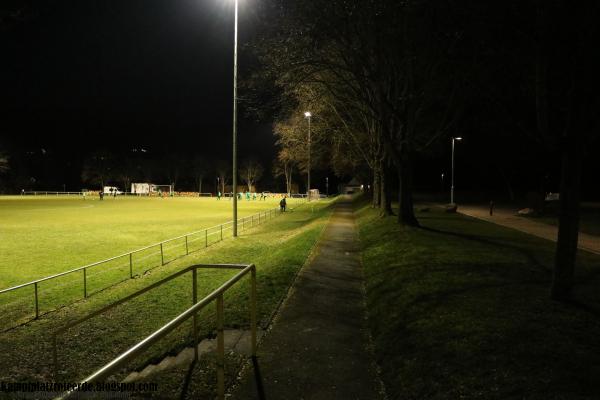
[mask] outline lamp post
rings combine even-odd
[[[452,137],[452,163],[451,184],[451,199],[450,203],[454,205],[454,168],[455,164],[454,159],[455,141],[458,141],[462,140],[462,137]]]
[[[443,200],[444,184],[444,179],[445,175],[442,171],[441,175],[440,188],[440,195]]]
[[[326,194],[328,198],[328,185],[329,187],[328,181],[328,177],[326,177]]]
[[[238,36],[238,0],[235,0],[235,17],[234,40],[234,56],[233,87],[233,124],[232,167],[232,181],[233,203],[233,220],[232,233],[233,237],[237,237],[237,58]]]
[[[308,111],[304,113],[305,116],[308,120],[308,156],[307,177],[307,200],[310,201],[310,183],[311,161],[311,118],[312,114]]]

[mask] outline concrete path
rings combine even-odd
[[[469,216],[518,230],[539,237],[556,242],[558,235],[558,227],[552,225],[534,221],[528,218],[516,215],[517,210],[506,208],[495,208],[492,216],[489,215],[489,206],[459,205],[458,212]],[[596,254],[600,254],[600,237],[579,232],[578,249],[589,251]]]
[[[368,348],[369,340],[364,300],[362,267],[360,263],[358,242],[351,202],[341,199],[324,232],[313,259],[300,273],[287,300],[283,304],[270,332],[266,334],[258,349],[257,362],[258,367],[249,367],[233,394],[233,399],[267,399],[322,400],[382,399],[382,387],[378,378],[372,354]],[[264,397],[258,394],[256,382],[257,376],[264,389]]]

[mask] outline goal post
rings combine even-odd
[[[168,195],[169,197],[173,195],[173,185],[167,185],[154,184],[150,185],[150,190],[151,194],[161,196]]]

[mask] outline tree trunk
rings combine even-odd
[[[548,137],[549,130],[547,81],[548,62],[547,61],[547,47],[548,11],[548,3],[542,0],[538,0],[536,6],[536,29],[537,33],[536,48],[535,71],[536,118],[538,133],[543,140]]]
[[[580,133],[571,133],[567,145],[563,149],[560,196],[559,228],[555,259],[555,266],[553,283],[551,293],[552,298],[558,300],[566,300],[571,298],[578,242],[580,209],[580,190],[582,167],[582,153]]]
[[[404,157],[402,164],[397,168],[397,172],[399,183],[399,205],[398,222],[403,225],[419,227],[419,223],[414,213],[414,208],[412,196],[412,160],[408,157]]]
[[[384,216],[389,216],[394,215],[391,205],[392,201],[391,184],[391,167],[388,162],[383,161],[380,175],[381,179],[380,190],[381,195],[380,199],[381,215]]]
[[[380,204],[380,200],[381,191],[380,193],[381,179],[381,171],[379,167],[376,167],[373,171],[373,175],[372,196],[372,208],[379,208],[381,203]]]

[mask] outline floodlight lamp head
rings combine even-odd
[[[462,140],[462,137],[455,137],[454,139],[458,141]]]
[[[305,117],[309,118],[313,115],[311,113],[307,111],[307,112],[304,113]]]

